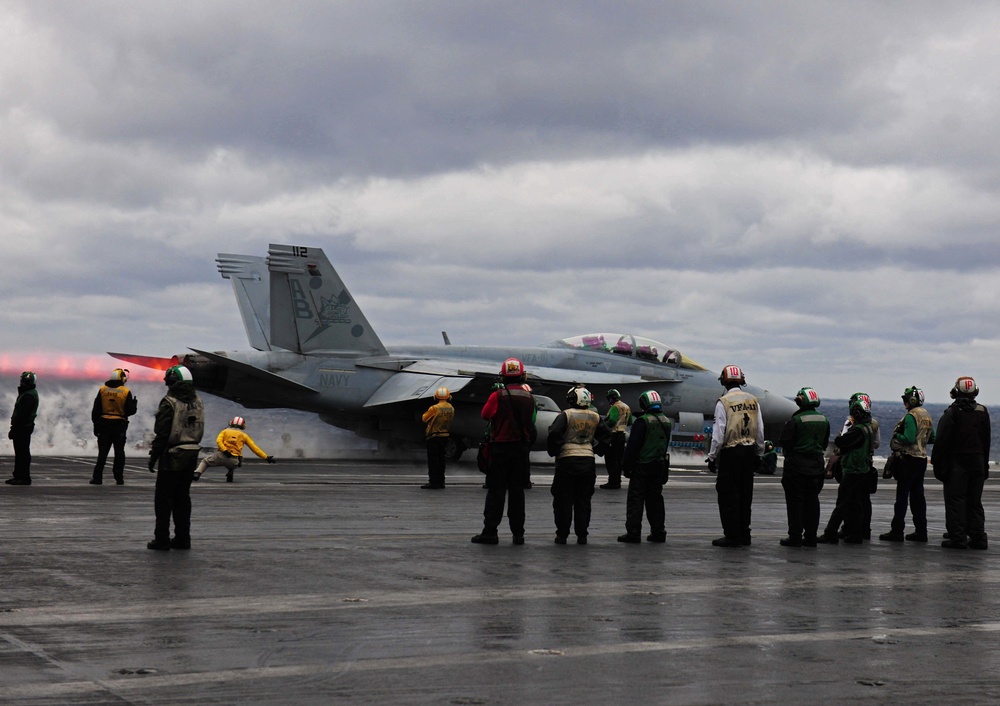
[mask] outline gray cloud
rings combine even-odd
[[[245,346],[235,306],[212,261],[218,251],[263,254],[270,241],[324,246],[386,342],[437,342],[442,328],[462,342],[539,342],[586,331],[632,329],[660,338],[711,366],[740,361],[772,388],[825,384],[824,396],[845,396],[861,386],[890,397],[923,373],[931,399],[942,399],[956,374],[978,374],[986,396],[998,339],[999,75],[995,34],[1000,12],[993,4],[789,2],[656,3],[256,2],[113,3],[9,2],[0,11],[6,39],[0,50],[0,187],[0,323],[9,351],[135,349],[141,353],[173,353],[189,345],[217,349]]]

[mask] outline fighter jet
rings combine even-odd
[[[190,368],[197,389],[254,408],[287,408],[316,413],[322,421],[389,446],[422,443],[424,425],[419,421],[438,387],[448,387],[456,410],[449,456],[456,459],[483,436],[484,424],[479,414],[506,358],[515,357],[524,363],[539,406],[537,448],[544,448],[545,434],[569,388],[579,383],[589,387],[603,413],[607,390],[617,389],[626,403],[638,410],[638,397],[644,390],[658,390],[666,414],[675,420],[677,433],[696,436],[711,424],[715,403],[724,391],[716,374],[674,349],[652,339],[628,333],[597,333],[574,336],[533,347],[451,345],[443,331],[445,344],[388,349],[379,338],[321,248],[271,244],[266,257],[219,253],[216,261],[221,275],[231,281],[252,351],[211,352],[197,349],[170,358],[109,353],[120,360],[161,370],[179,362]],[[790,400],[749,384],[746,389],[759,398],[768,438],[775,438],[796,407]]]

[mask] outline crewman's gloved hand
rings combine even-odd
[[[151,473],[156,473],[156,458],[150,456],[148,463],[148,468]]]
[[[14,439],[14,432],[12,428],[8,433],[8,438],[10,439]]]
[[[274,457],[269,455],[266,458],[267,463],[272,464],[276,463],[275,462]]]
[[[706,462],[709,472],[715,474],[717,471],[716,463],[715,459],[711,458],[706,458]]]
[[[98,437],[99,435],[99,431],[97,425],[95,425],[94,428],[94,433],[95,437]]]

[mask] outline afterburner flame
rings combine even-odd
[[[163,375],[161,371],[133,365],[124,364],[108,355],[39,352],[35,353],[0,353],[0,376],[19,376],[22,371],[32,371],[38,376],[40,385],[45,379],[60,380],[84,380],[103,381],[108,379],[115,368],[123,367],[128,369],[130,380],[137,381],[162,381]]]

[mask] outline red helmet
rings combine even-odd
[[[508,358],[503,362],[500,373],[503,378],[510,379],[523,379],[526,373],[522,362],[516,358]]]
[[[229,426],[234,428],[245,429],[246,425],[245,419],[240,416],[235,416],[230,420]]]

